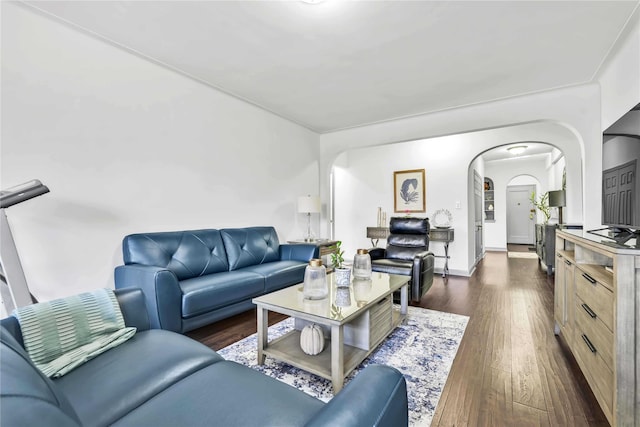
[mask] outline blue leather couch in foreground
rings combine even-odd
[[[303,281],[305,268],[309,260],[318,256],[318,247],[308,244],[280,244],[275,229],[271,227],[250,227],[231,229],[214,229],[136,234],[126,236],[123,241],[123,256],[125,265],[115,269],[115,288],[141,287],[146,295],[152,327],[184,333],[255,307],[251,301],[254,297],[280,289]]]
[[[224,359],[211,349],[183,335],[159,329],[150,329],[143,293],[140,289],[125,289],[115,291],[126,325],[137,327],[137,332],[131,339],[87,362],[60,378],[50,380],[36,368],[23,348],[19,323],[12,316],[3,320],[0,335],[0,425],[9,427],[26,426],[169,426],[173,427],[216,426],[406,426],[408,422],[406,384],[402,375],[395,369],[380,365],[367,367],[336,396],[326,404],[292,387],[252,369]]]

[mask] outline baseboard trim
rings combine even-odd
[[[469,272],[461,270],[454,269],[450,269],[449,272],[449,276],[455,276],[470,277],[472,273],[473,272]],[[443,270],[442,268],[434,268],[434,275],[438,276],[442,276]]]

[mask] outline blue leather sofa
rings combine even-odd
[[[367,367],[336,396],[326,404],[292,387],[252,369],[224,359],[211,349],[181,334],[158,329],[150,329],[143,292],[139,289],[115,290],[126,325],[136,327],[137,331],[133,338],[87,362],[60,378],[50,380],[36,368],[23,348],[20,326],[14,317],[2,319],[0,331],[0,426],[28,426],[169,426],[406,426],[408,422],[406,384],[402,375],[395,369],[380,365]]]
[[[318,247],[310,244],[280,244],[275,229],[271,227],[250,227],[218,230],[214,229],[136,234],[126,236],[123,241],[123,256],[125,265],[115,268],[115,288],[141,287],[146,295],[152,327],[165,329],[183,333],[253,308],[252,298],[298,283],[303,282],[305,268],[309,260],[318,256]]]

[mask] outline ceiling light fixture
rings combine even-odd
[[[514,146],[510,147],[507,149],[511,154],[515,155],[519,155],[523,153],[527,148],[528,147],[524,145],[520,145],[518,146]]]
[[[323,2],[325,0],[300,0],[303,2],[309,4],[318,4]]]

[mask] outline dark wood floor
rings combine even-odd
[[[466,315],[471,317],[434,416],[432,426],[608,426],[606,419],[562,339],[553,335],[553,277],[548,277],[535,259],[508,257],[506,252],[488,252],[471,278],[452,276],[446,280],[437,277],[432,288],[418,305],[430,309]],[[188,334],[214,349],[220,349],[256,331],[255,311],[250,311]],[[528,251],[527,246],[510,246],[509,251]],[[271,313],[269,319],[272,324],[284,318]]]

